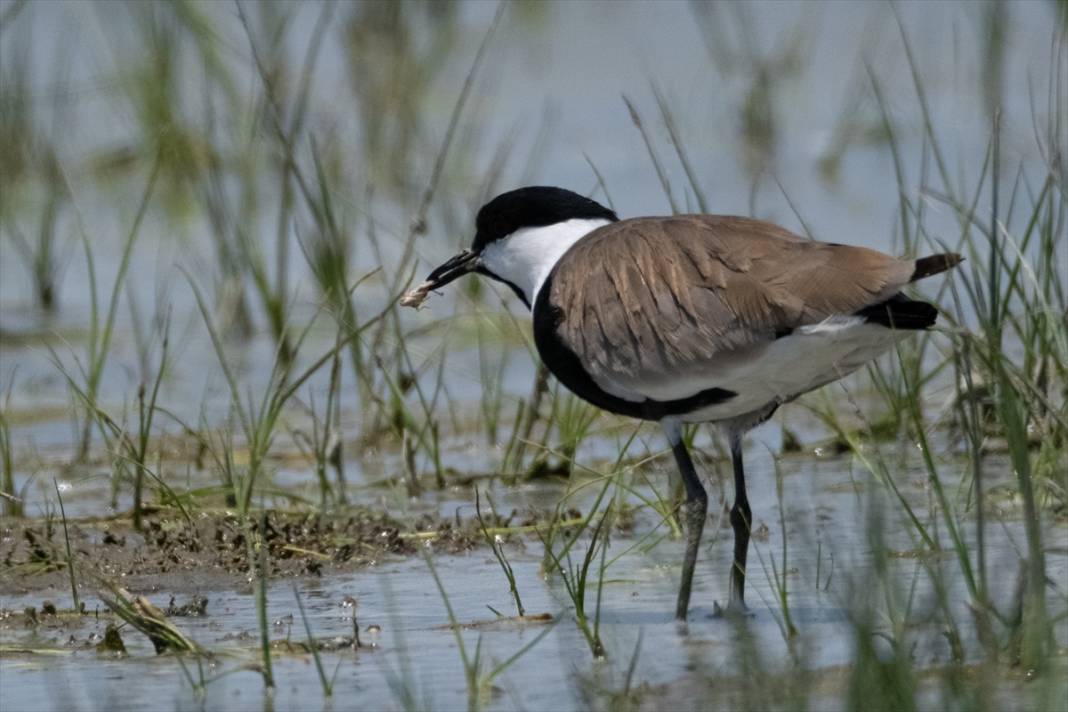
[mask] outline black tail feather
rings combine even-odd
[[[937,317],[937,309],[932,305],[926,302],[909,299],[899,294],[884,302],[867,307],[854,313],[858,316],[865,317],[869,323],[878,324],[889,328],[907,330],[924,330],[934,325]]]
[[[917,259],[915,262],[915,267],[912,275],[910,281],[915,281],[936,274],[943,272],[959,264],[964,259],[961,255],[953,253],[944,253]]]

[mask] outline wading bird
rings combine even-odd
[[[746,217],[697,215],[619,219],[612,210],[570,191],[553,187],[528,187],[501,194],[479,209],[473,245],[431,272],[424,283],[401,298],[402,305],[418,307],[430,292],[468,273],[478,273],[508,285],[531,311],[535,345],[548,370],[568,389],[592,404],[613,413],[659,422],[671,447],[686,491],[680,514],[686,528],[686,547],[675,618],[686,619],[696,559],[707,514],[707,496],[682,438],[682,423],[715,422],[723,429],[731,450],[736,495],[730,515],[734,538],[729,607],[744,608],[745,571],[751,521],[742,457],[742,435],[768,419],[780,405],[850,373],[912,333],[933,326],[938,311],[930,304],[905,297],[900,290],[916,280],[945,271],[961,261],[957,254],[940,254],[918,259],[897,258],[869,249],[801,238],[776,225]]]

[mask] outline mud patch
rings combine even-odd
[[[268,511],[262,534],[258,516],[246,521],[230,512],[200,513],[189,519],[174,516],[174,512],[158,510],[145,517],[140,532],[126,519],[104,520],[78,520],[67,523],[76,567],[90,567],[95,574],[139,588],[188,592],[201,589],[206,583],[246,585],[250,569],[250,542],[267,541],[271,577],[315,575],[372,566],[385,558],[410,556],[424,545],[439,553],[461,553],[485,543],[477,523],[424,516],[406,527],[385,512],[358,507],[337,515]],[[0,594],[12,595],[68,586],[63,528],[50,520],[8,520],[0,531]],[[532,514],[527,522],[539,519]]]

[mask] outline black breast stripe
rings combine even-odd
[[[530,305],[523,291],[514,283],[499,276],[482,266],[477,266],[474,271],[479,274],[484,275],[494,280],[509,286],[522,302],[526,306],[530,309]]]
[[[732,391],[720,388],[706,389],[685,398],[665,401],[658,401],[649,399],[639,402],[623,399],[608,393],[599,387],[582,366],[578,357],[560,337],[559,326],[566,316],[560,308],[549,301],[554,274],[550,275],[540,289],[533,310],[533,329],[535,343],[541,358],[551,373],[566,387],[578,396],[598,407],[616,414],[654,421],[658,421],[665,417],[683,415],[708,406],[725,402],[738,395]]]

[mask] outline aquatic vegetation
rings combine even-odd
[[[476,487],[475,494],[475,500],[476,514],[482,534],[493,552],[508,582],[510,592],[514,599],[517,611],[517,615],[521,618],[526,615],[516,583],[514,571],[508,561],[500,535],[491,535],[482,516],[480,502],[480,496]],[[496,511],[487,491],[487,500],[494,515],[497,519]]]

